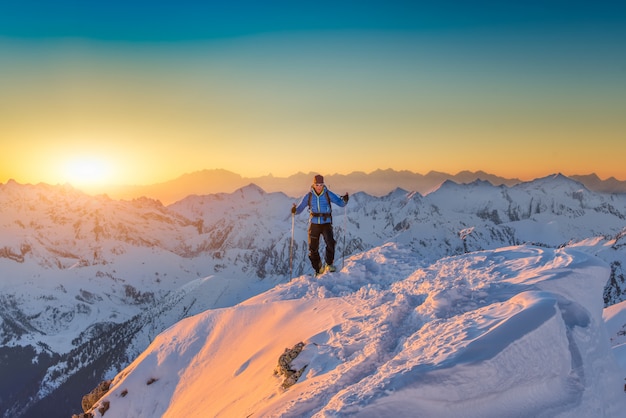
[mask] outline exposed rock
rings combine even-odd
[[[281,386],[286,389],[295,384],[308,365],[303,366],[301,369],[297,370],[292,369],[291,362],[300,354],[306,343],[300,342],[290,349],[286,347],[283,354],[279,357],[278,364],[274,371],[274,375],[283,375],[285,378]]]
[[[104,401],[98,408],[98,410],[103,417],[105,413],[109,408],[110,406],[110,402],[108,401]]]
[[[88,413],[99,399],[107,393],[110,387],[112,380],[105,380],[99,384],[96,388],[82,398],[82,407],[84,412]]]

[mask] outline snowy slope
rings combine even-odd
[[[407,248],[390,243],[350,258],[342,272],[322,276],[319,280],[304,275],[230,308],[211,310],[182,321],[161,334],[142,355],[116,377],[111,390],[98,404],[110,403],[105,417],[233,417],[411,416],[430,417],[618,417],[626,406],[626,396],[623,391],[624,372],[618,372],[602,317],[602,290],[610,270],[604,262],[575,248],[549,249],[530,246],[518,246],[466,254],[429,263],[418,259]],[[299,382],[286,390],[281,388],[282,379],[272,374],[280,354],[302,340],[307,345],[291,365],[295,369],[307,366]]]
[[[624,301],[604,309],[604,319],[610,338],[610,343],[612,347],[612,350],[622,370],[626,371],[626,301]],[[626,372],[624,372],[625,379],[626,381]],[[625,384],[625,392],[626,390],[626,382]]]

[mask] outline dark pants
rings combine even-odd
[[[319,247],[320,235],[323,236],[326,245],[325,256],[325,261],[328,266],[334,264],[335,246],[336,242],[333,235],[333,228],[331,223],[321,224],[312,224],[309,225],[308,237],[309,251],[309,258],[314,271],[319,272],[322,266],[319,251]]]

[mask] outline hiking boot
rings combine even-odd
[[[336,270],[335,266],[333,264],[329,264],[328,266],[327,264],[326,271],[331,272],[335,272]]]

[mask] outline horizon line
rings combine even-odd
[[[209,172],[223,172],[233,176],[237,176],[242,180],[251,180],[268,178],[279,179],[288,179],[299,176],[308,176],[320,174],[326,177],[342,176],[346,177],[357,174],[363,174],[369,176],[379,172],[408,173],[418,176],[426,177],[434,175],[439,175],[455,177],[465,174],[476,175],[484,175],[506,181],[522,183],[555,176],[562,175],[569,178],[580,177],[594,177],[602,182],[613,180],[620,182],[626,182],[626,179],[622,180],[613,175],[603,179],[597,173],[593,172],[585,174],[566,174],[562,171],[558,171],[536,176],[528,179],[524,179],[517,177],[507,177],[481,170],[472,170],[466,169],[458,171],[454,174],[444,171],[430,170],[426,174],[406,169],[397,169],[389,168],[383,169],[379,168],[369,172],[359,170],[355,170],[348,173],[338,173],[326,174],[315,171],[304,172],[300,171],[287,176],[275,176],[271,172],[265,175],[249,176],[244,176],[234,171],[222,168],[207,168],[183,173],[176,177],[167,180],[150,183],[140,184],[135,184],[103,183],[91,185],[75,185],[68,181],[55,183],[43,181],[34,182],[26,181],[22,181],[13,177],[8,178],[0,184],[7,184],[13,182],[23,185],[37,185],[64,186],[68,185],[79,190],[85,189],[128,188],[132,188],[149,187],[162,185],[180,180],[186,177]]]

